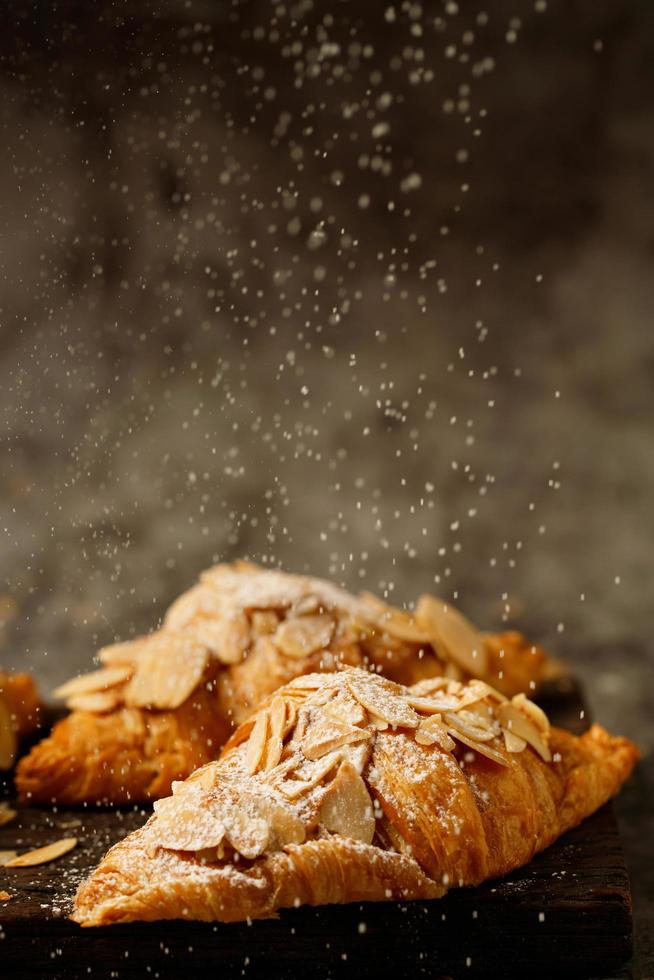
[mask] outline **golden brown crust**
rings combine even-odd
[[[580,738],[548,726],[539,713],[518,699],[515,708],[540,723],[549,762],[528,745],[503,748],[502,696],[474,685],[411,691],[360,671],[345,671],[334,677],[310,677],[283,688],[229,744],[219,762],[211,763],[175,789],[174,796],[155,805],[156,814],[143,828],[114,847],[78,891],[73,919],[86,926],[146,919],[186,918],[227,921],[271,916],[282,907],[370,900],[435,898],[454,886],[473,885],[517,868],[608,800],[630,774],[639,753],[629,740],[611,737],[597,724]],[[439,716],[449,739],[424,744]],[[457,730],[461,718],[479,741],[460,742]],[[274,718],[286,718],[283,749],[278,749]],[[436,707],[456,701],[455,717],[436,715]],[[375,818],[372,834],[368,835],[366,811]],[[275,765],[267,765],[273,748]],[[267,733],[260,745],[257,732]]]
[[[368,594],[354,597],[327,582],[239,564],[220,565],[202,574],[200,583],[178,598],[167,612],[162,629],[152,635],[100,650],[101,669],[68,682],[58,692],[74,711],[18,767],[17,784],[21,797],[46,802],[120,802],[156,799],[169,793],[173,780],[183,778],[215,755],[235,725],[243,721],[262,700],[292,678],[316,671],[329,672],[344,665],[369,667],[406,686],[436,676],[464,677],[477,671],[508,695],[536,686],[546,658],[540,648],[528,647],[520,633],[481,634],[449,606],[428,596],[420,600],[415,615],[394,608]]]

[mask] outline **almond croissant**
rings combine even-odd
[[[449,605],[427,596],[421,598],[413,615],[391,607],[368,593],[355,597],[327,582],[238,563],[216,566],[203,574],[199,584],[176,600],[166,614],[162,628],[152,635],[100,650],[101,669],[68,682],[58,690],[73,712],[18,766],[17,783],[21,796],[35,801],[69,803],[103,801],[115,803],[156,799],[169,793],[173,780],[183,778],[216,756],[235,725],[244,720],[263,698],[294,677],[314,671],[331,671],[341,665],[366,666],[406,685],[434,675],[486,678],[508,694],[535,687],[547,662],[542,649],[528,645],[519,633],[481,634]]]
[[[19,739],[31,734],[38,729],[40,722],[40,704],[33,678],[28,673],[6,673],[0,670],[0,771],[11,769],[17,755]]]
[[[360,669],[344,669],[336,674],[303,676],[282,688],[234,733],[220,758],[173,787],[173,796],[155,803],[155,814],[144,827],[113,847],[77,893],[73,919],[84,926],[174,918],[231,921],[273,916],[278,909],[297,906],[393,899],[439,898],[452,886],[474,885],[524,864],[615,794],[634,766],[638,750],[626,739],[612,737],[596,724],[581,738],[550,727],[544,712],[521,694],[509,700],[487,685],[434,679],[406,688]]]

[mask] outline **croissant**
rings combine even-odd
[[[521,694],[509,699],[483,682],[460,683],[437,677],[407,688],[358,668],[300,677],[280,690],[234,733],[220,757],[173,787],[173,795],[155,803],[155,813],[146,825],[112,848],[76,895],[73,919],[85,927],[133,921],[181,918],[226,922],[272,916],[281,908],[332,903],[439,898],[451,887],[477,884],[522,865],[614,795],[634,767],[638,752],[629,740],[613,737],[596,724],[580,738],[551,727],[543,711]]]
[[[24,673],[11,674],[0,671],[0,771],[11,769],[16,758],[19,740],[38,729],[40,722],[40,704],[35,684],[31,675]]]
[[[441,601],[423,595],[413,615],[391,607],[368,593],[355,597],[326,581],[262,569],[242,563],[219,565],[202,574],[200,582],[171,605],[159,632],[103,649],[99,654],[101,669],[66,683],[57,692],[73,711],[21,762],[16,773],[20,796],[39,802],[125,802],[157,799],[168,794],[173,783],[216,757],[231,731],[269,694],[296,676],[315,671],[331,671],[342,665],[365,666],[405,685],[436,674],[461,679],[473,676],[490,680],[509,695],[536,685],[547,666],[546,656],[539,647],[528,645],[520,633],[481,634],[459,613]]]

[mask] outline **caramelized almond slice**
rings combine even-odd
[[[286,619],[279,626],[273,638],[274,643],[281,653],[294,659],[302,659],[317,651],[328,647],[334,631],[334,622],[330,615],[312,615]]]
[[[14,850],[0,850],[0,867],[6,866],[6,864],[17,856],[17,852]]]
[[[291,681],[285,688],[285,694],[298,692],[303,694],[321,688],[325,682],[325,674],[313,673],[299,676]]]
[[[144,642],[144,650],[137,665],[136,671],[125,692],[125,701],[129,706],[163,709],[173,709],[180,706],[200,684],[209,660],[209,653],[205,646],[186,634],[161,631],[150,636]]]
[[[278,763],[282,755],[284,729],[286,714],[286,703],[282,697],[277,696],[273,698],[269,708],[269,730],[265,752],[264,771],[271,771]]]
[[[0,771],[11,769],[15,761],[18,748],[17,734],[15,730],[11,712],[7,703],[0,694]]]
[[[512,698],[511,703],[525,714],[543,734],[549,733],[550,729],[550,722],[545,712],[537,705],[526,697],[524,693],[520,693]]]
[[[226,836],[232,847],[247,859],[254,859],[266,851],[270,838],[270,829],[266,820],[258,816],[254,816],[237,808],[231,808],[226,821],[227,825]]]
[[[100,649],[97,656],[101,663],[106,667],[123,667],[128,666],[135,667],[140,655],[142,647],[142,640],[131,640],[110,645]]]
[[[268,851],[281,849],[289,844],[299,844],[304,843],[306,836],[305,826],[292,808],[285,803],[281,803],[267,797],[262,797],[256,799],[256,806],[258,813],[267,823],[269,832]]]
[[[261,766],[266,746],[268,731],[268,710],[261,710],[257,716],[249,739],[247,745],[245,760],[246,770],[251,774],[256,773]]]
[[[206,793],[199,782],[177,785],[175,794],[154,803],[157,843],[165,849],[179,851],[194,851],[219,847],[225,835],[225,827],[221,819],[220,808]]]
[[[256,637],[263,636],[268,636],[274,634],[279,625],[279,616],[272,610],[254,610],[250,617],[250,623],[252,632]]]
[[[444,711],[456,711],[461,705],[459,698],[444,692],[438,692],[432,697],[419,697],[412,694],[407,697],[407,703],[421,714],[431,714],[440,713]]]
[[[335,778],[326,790],[320,805],[318,820],[327,830],[345,837],[368,844],[372,843],[376,826],[373,804],[364,781],[349,761],[344,760],[341,764]]]
[[[64,855],[72,850],[77,844],[77,838],[72,837],[59,840],[45,846],[25,853],[8,861],[5,867],[10,868],[33,867],[52,861]]]
[[[523,751],[527,745],[526,741],[507,729],[502,729],[506,750],[511,753],[518,753]]]
[[[394,727],[411,728],[416,728],[420,720],[418,715],[410,705],[401,688],[397,685],[378,676],[373,680],[369,680],[364,674],[347,671],[346,676],[346,682],[352,694],[366,710],[384,720]]]
[[[318,785],[333,769],[342,759],[342,752],[336,751],[311,765],[302,767],[296,774],[297,778],[289,779],[280,785],[281,792],[289,799],[294,799]]]
[[[503,766],[508,767],[510,764],[504,756],[497,750],[491,747],[489,743],[482,742],[470,737],[462,731],[450,727],[447,732],[456,740],[464,744],[478,753]]]
[[[190,622],[187,628],[197,640],[208,648],[220,662],[226,665],[231,665],[241,662],[249,649],[251,642],[250,622],[244,612],[238,611],[234,613],[217,618],[199,617]]]
[[[421,698],[431,698],[436,692],[440,692],[447,687],[449,682],[446,677],[441,675],[436,677],[423,679],[409,688],[410,695]]]
[[[67,699],[67,706],[72,710],[82,711],[101,714],[110,712],[116,708],[122,701],[121,695],[115,690],[100,691],[81,694]]]
[[[506,697],[486,683],[479,680],[472,680],[460,691],[458,707],[452,710],[460,710],[477,704],[486,698],[499,702],[507,701]]]
[[[60,686],[53,691],[53,696],[64,699],[68,699],[92,693],[101,692],[125,683],[133,676],[134,668],[129,664],[105,667],[87,674],[76,677]]]
[[[171,605],[164,616],[164,627],[175,631],[184,629],[187,625],[200,616],[216,617],[220,615],[223,605],[220,592],[203,584],[198,584],[181,595]]]
[[[498,719],[503,728],[527,742],[541,757],[544,761],[551,762],[551,754],[543,733],[539,731],[535,724],[521,710],[511,703],[506,703],[499,706],[497,710]]]
[[[360,726],[365,724],[367,719],[367,712],[359,702],[346,690],[341,689],[337,692],[337,696],[329,703],[326,706],[325,710],[331,716],[346,724],[356,726]]]
[[[478,630],[459,612],[447,603],[428,595],[424,595],[420,598],[416,611],[416,620],[430,637],[430,641],[435,648],[438,654],[442,653],[458,667],[471,676],[484,676],[488,671],[488,659],[483,634]]]
[[[5,804],[0,804],[0,827],[1,827],[9,823],[15,819],[17,815],[17,811],[9,807]]]
[[[443,717],[446,724],[449,730],[453,729],[462,733],[475,741],[484,742],[491,741],[499,732],[498,726],[492,727],[488,723],[488,719],[484,719],[469,712],[464,711],[459,713],[451,712],[445,713]]]
[[[373,594],[368,592],[361,592],[360,597],[364,605],[374,614],[373,619],[374,623],[385,633],[404,642],[422,645],[428,643],[430,639],[428,634],[417,622],[415,616],[403,610],[390,606]]]
[[[436,744],[446,751],[450,752],[454,750],[455,744],[448,734],[444,726],[440,715],[433,715],[430,717],[422,720],[416,732],[416,742],[422,745],[427,745]]]
[[[324,717],[322,714],[314,719],[302,743],[302,750],[305,757],[310,760],[318,759],[340,747],[369,739],[371,734],[367,729],[357,728],[330,716]]]

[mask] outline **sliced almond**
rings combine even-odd
[[[17,815],[17,811],[9,807],[5,803],[0,803],[0,827],[1,827],[9,823],[15,819]]]
[[[231,665],[241,662],[249,649],[251,642],[250,622],[244,612],[237,611],[229,615],[225,615],[217,618],[199,617],[191,622],[187,628],[195,637],[211,651],[220,662],[226,665]]]
[[[544,761],[551,762],[551,754],[543,733],[539,731],[536,726],[527,715],[512,703],[500,704],[497,710],[497,716],[501,725],[513,734],[526,741],[541,757]]]
[[[505,728],[502,731],[506,749],[511,753],[518,753],[523,751],[527,747],[527,742],[512,732]]]
[[[218,847],[225,836],[225,827],[221,817],[219,805],[207,795],[199,782],[179,784],[174,795],[155,802],[154,807],[156,818],[154,824],[157,842],[162,847],[169,850],[194,851]]]
[[[314,718],[302,743],[302,750],[305,757],[310,760],[316,760],[346,745],[367,740],[371,737],[369,730],[349,725],[332,716],[322,713]]]
[[[428,595],[423,595],[419,600],[416,611],[416,620],[429,636],[432,644],[439,654],[444,653],[446,658],[470,675],[477,677],[486,675],[488,667],[488,659],[483,634],[478,630],[459,612],[447,603]]]
[[[134,670],[130,664],[105,667],[87,674],[76,677],[61,685],[53,691],[53,696],[63,699],[68,699],[92,693],[101,692],[125,683],[132,677]]]
[[[245,759],[246,770],[253,775],[261,767],[266,747],[268,732],[268,710],[261,710],[257,716],[247,744]]]
[[[173,709],[180,706],[200,684],[209,660],[208,650],[203,644],[184,634],[164,631],[152,635],[143,641],[144,648],[133,677],[125,691],[125,701],[129,706],[163,709]]]
[[[250,619],[251,631],[256,637],[263,636],[268,636],[274,634],[279,625],[279,616],[272,610],[256,610],[251,613]]]
[[[11,769],[15,761],[17,755],[18,745],[17,734],[15,730],[14,723],[10,709],[4,698],[0,694],[0,771]]]
[[[346,760],[341,763],[335,778],[326,790],[320,805],[318,820],[327,830],[344,837],[370,844],[374,837],[376,825],[373,804],[365,782],[352,765]]]
[[[421,714],[433,714],[440,713],[444,711],[457,711],[461,705],[460,699],[456,696],[448,694],[445,692],[440,692],[431,697],[420,697],[413,695],[408,695],[406,700],[408,704]]]
[[[0,850],[0,867],[4,866],[11,860],[17,856],[17,852],[14,850]]]
[[[365,605],[375,613],[374,620],[381,630],[391,636],[404,642],[422,645],[430,642],[429,636],[416,620],[415,616],[403,610],[390,606],[376,596],[368,592],[362,592],[360,597]]]
[[[447,687],[449,682],[446,676],[440,675],[439,676],[425,679],[416,683],[409,688],[410,695],[421,698],[428,698]]]
[[[99,691],[67,698],[67,706],[72,710],[82,711],[101,714],[113,711],[122,701],[122,697],[115,690]]]
[[[364,725],[367,719],[367,712],[359,702],[348,692],[340,690],[336,698],[327,704],[325,710],[329,715],[350,726],[359,726]]]
[[[527,715],[527,716],[543,734],[549,733],[550,729],[550,722],[545,712],[537,705],[526,697],[524,693],[520,693],[512,698],[511,703],[517,708]]]
[[[10,868],[32,867],[41,865],[49,862],[61,857],[74,849],[77,844],[77,838],[64,838],[47,845],[25,853],[8,861],[5,867]]]
[[[0,901],[2,902],[6,902],[12,899],[12,895],[7,892],[3,890],[4,891],[0,891]]]
[[[420,720],[418,715],[410,705],[402,690],[399,686],[376,675],[367,675],[361,671],[347,671],[346,676],[346,682],[352,694],[367,710],[395,727],[416,728]]]
[[[469,736],[460,730],[450,727],[447,732],[456,740],[464,744],[478,753],[503,766],[508,767],[509,763],[503,755],[498,751],[485,742],[481,742]]]
[[[277,648],[286,656],[296,659],[302,659],[317,651],[328,647],[334,631],[334,622],[331,616],[325,615],[313,615],[287,619],[282,622],[274,635],[273,640]]]
[[[455,743],[448,734],[444,726],[440,715],[431,715],[430,717],[422,720],[416,732],[416,743],[423,745],[427,745],[436,744],[444,750],[449,752],[453,751],[455,747]]]
[[[277,765],[281,757],[283,746],[284,728],[286,717],[286,703],[282,697],[277,696],[273,698],[269,708],[269,726],[263,766],[264,771],[270,771]]]
[[[499,728],[496,730],[483,724],[483,719],[464,711],[459,713],[451,712],[447,712],[443,715],[443,719],[449,731],[453,729],[466,735],[471,739],[481,742],[491,741],[499,732]]]
[[[342,759],[342,752],[336,751],[309,766],[306,771],[301,770],[297,778],[290,778],[280,785],[281,792],[289,799],[293,799],[307,792],[319,784],[333,769]]]
[[[130,666],[135,667],[141,652],[142,646],[140,640],[132,640],[103,647],[98,653],[98,658],[105,667],[126,666]]]

